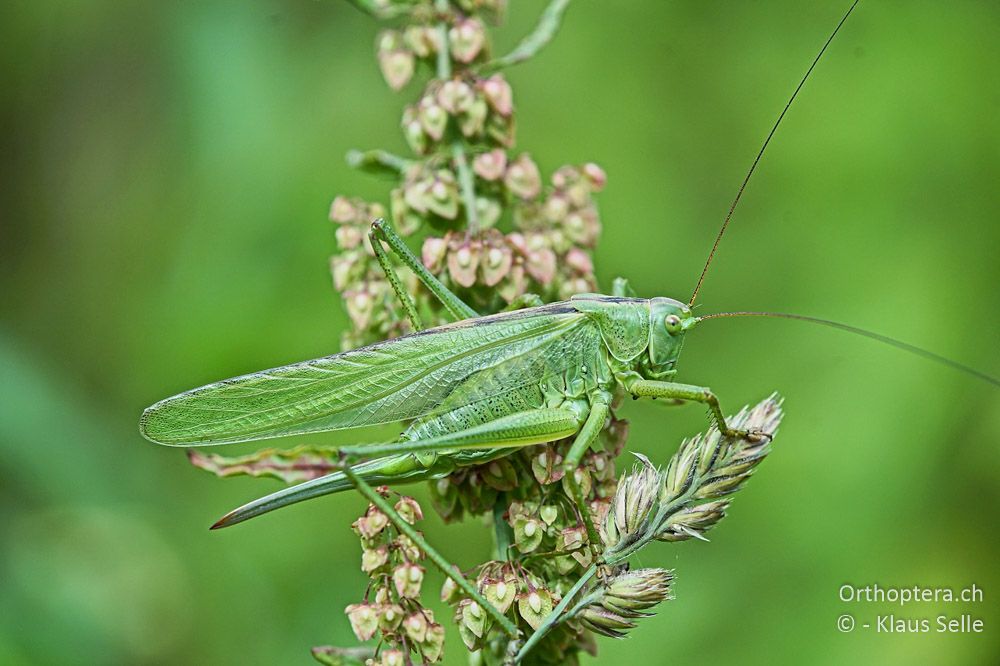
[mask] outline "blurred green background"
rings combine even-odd
[[[310,645],[354,643],[342,609],[364,590],[358,548],[348,526],[364,505],[351,495],[310,502],[216,534],[205,528],[224,511],[276,487],[271,481],[217,480],[188,466],[182,452],[153,446],[136,434],[139,411],[158,398],[222,377],[333,352],[346,319],[329,283],[326,260],[334,247],[326,207],[338,192],[386,201],[388,183],[348,170],[342,156],[352,147],[404,150],[397,118],[418,87],[393,95],[382,82],[372,53],[377,22],[336,0],[138,2],[47,0],[0,5],[3,104],[0,374],[0,664],[308,664]],[[789,412],[775,451],[709,543],[662,544],[646,550],[639,563],[678,568],[677,597],[624,641],[601,640],[602,663],[995,663],[1000,650],[997,508],[1000,501],[1000,390],[867,341],[790,321],[726,320],[703,325],[688,341],[680,378],[713,386],[730,409],[780,389]],[[703,311],[774,309],[837,318],[899,337],[999,374],[1000,81],[990,73],[1000,58],[1000,10],[994,2],[863,2],[807,85],[752,182],[702,293]],[[643,295],[687,297],[734,191],[779,109],[848,3],[845,2],[575,2],[556,41],[535,60],[509,72],[519,113],[519,149],[530,151],[547,174],[563,163],[597,161],[610,177],[599,201],[606,229],[596,260],[604,284],[625,273]],[[682,436],[703,428],[703,411],[633,404],[624,410],[633,423],[632,448],[665,462]],[[839,602],[839,586],[872,584],[980,586],[984,603],[897,607]],[[986,623],[978,636],[840,634],[835,619],[848,611],[864,622],[893,609],[901,618],[970,613]],[[458,563],[469,567],[489,554],[487,534],[476,522],[446,529],[431,516],[425,530]],[[544,3],[514,1],[496,42],[502,52],[529,29]],[[448,664],[463,663],[456,632],[450,628]]]

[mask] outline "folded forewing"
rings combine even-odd
[[[158,443],[181,446],[218,444],[387,423],[415,418],[433,410],[462,382],[483,367],[498,362],[508,355],[522,355],[546,348],[553,338],[563,335],[584,321],[582,315],[571,309],[556,305],[468,320],[327,357],[250,374],[201,387],[158,402],[143,413],[140,426],[143,435]]]

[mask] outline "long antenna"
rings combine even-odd
[[[996,386],[1000,388],[1000,379],[994,377],[971,367],[935,353],[905,342],[871,331],[839,322],[803,315],[784,313],[748,311],[739,311],[711,314],[699,317],[699,321],[718,318],[741,317],[765,317],[798,320],[830,327],[845,331],[881,342],[959,371]]]
[[[721,241],[727,229],[733,214],[749,181],[776,131],[799,92],[836,35],[860,1],[855,0],[828,38],[794,91],[768,134],[743,181],[717,235],[688,304],[690,306],[694,304],[706,275],[709,267],[712,262]]]

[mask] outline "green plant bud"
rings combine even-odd
[[[373,637],[378,628],[379,622],[379,614],[375,607],[365,602],[366,603],[353,604],[346,607],[345,612],[348,617],[353,631],[359,641],[366,641]]]
[[[374,300],[368,290],[349,290],[344,292],[345,306],[356,329],[364,329],[368,327],[374,308]]]
[[[511,462],[505,458],[502,458],[491,462],[484,466],[482,474],[483,481],[498,491],[507,491],[512,490],[518,486],[517,471]]]
[[[547,240],[547,245],[558,255],[563,255],[573,247],[573,242],[563,230],[565,225],[559,225],[540,232],[544,235]],[[557,271],[561,273],[566,273],[566,270],[561,270],[563,267],[557,264]]]
[[[397,594],[401,597],[413,599],[419,599],[424,575],[424,569],[416,564],[410,563],[400,565],[395,568],[392,575],[393,581]]]
[[[514,602],[514,599],[517,595],[517,586],[509,584],[505,579],[485,579],[480,587],[480,591],[484,597],[502,613],[506,613]]]
[[[571,165],[564,165],[555,171],[552,175],[550,180],[553,186],[560,191],[565,191],[573,184],[579,182],[581,175],[578,169]]]
[[[473,169],[478,176],[483,179],[489,181],[499,180],[504,175],[507,165],[507,157],[505,152],[500,149],[495,149],[488,152],[477,154],[473,160]]]
[[[460,599],[459,588],[452,578],[448,577],[444,582],[442,586],[440,597],[443,602],[451,604],[456,602]]]
[[[509,304],[526,292],[528,283],[527,275],[523,265],[523,259],[515,258],[512,267],[505,280],[500,283],[496,288],[497,293]]]
[[[491,287],[499,283],[509,272],[513,262],[513,256],[511,250],[505,246],[487,246],[484,257],[480,264],[480,271],[483,283]],[[516,470],[510,476],[508,483],[509,488],[498,488],[498,490],[510,490],[517,486]]]
[[[541,177],[538,167],[527,153],[523,153],[508,165],[504,178],[504,184],[511,193],[523,199],[532,199],[538,196],[541,190]]]
[[[422,510],[419,504],[414,498],[407,496],[401,496],[394,507],[399,515],[407,522],[412,525],[418,520],[423,518]]]
[[[458,609],[458,613],[460,617],[460,623],[470,631],[478,638],[482,638],[486,631],[488,616],[485,611],[475,600],[469,599],[463,599],[460,603]]]
[[[379,617],[378,621],[379,629],[385,633],[394,633],[400,625],[404,616],[403,608],[397,604],[382,604],[377,608]]]
[[[424,553],[409,537],[404,534],[399,534],[395,540],[395,544],[400,553],[402,553],[405,559],[411,562],[415,562],[424,558]]]
[[[428,147],[428,137],[424,130],[423,124],[416,110],[411,107],[407,107],[404,111],[401,124],[406,142],[413,152],[421,155],[425,153]]]
[[[578,248],[573,248],[568,251],[563,259],[564,264],[578,274],[585,276],[592,276],[594,269],[592,260],[587,252]]]
[[[606,184],[607,179],[606,174],[601,167],[594,163],[585,163],[582,168],[583,174],[590,184],[593,192],[600,192]]]
[[[418,644],[423,643],[426,639],[428,626],[428,622],[423,613],[419,611],[409,615],[404,619],[402,624],[404,632],[413,642]]]
[[[538,454],[532,457],[531,462],[531,466],[532,472],[538,482],[545,485],[557,482],[562,479],[564,472],[562,466],[562,457],[552,447],[544,447]]]
[[[512,95],[512,91],[510,86],[501,74],[496,74],[480,82],[479,86],[490,105],[500,116],[508,117],[513,113]]]
[[[439,39],[438,32],[436,28],[430,26],[416,25],[408,25],[403,34],[403,39],[404,43],[417,57],[424,58],[428,57],[436,53]]]
[[[615,576],[606,584],[601,604],[608,608],[619,611],[626,615],[630,612],[638,613],[649,609],[665,600],[671,599],[671,586],[674,574],[666,569],[648,568],[623,572]]]
[[[596,212],[592,207],[574,211],[567,215],[562,228],[569,239],[575,243],[589,247],[595,243],[600,232],[600,224]]]
[[[539,232],[550,233],[557,228],[552,225],[547,223],[544,219],[541,203],[535,200],[518,200],[512,203],[513,210],[514,226],[521,231],[537,233]]]
[[[370,540],[380,534],[389,523],[388,517],[373,505],[369,505],[365,515],[358,519],[355,524],[360,535]]]
[[[459,128],[464,136],[470,138],[480,136],[484,132],[486,120],[488,116],[488,109],[485,101],[476,98],[459,118]]]
[[[532,252],[525,258],[524,265],[525,269],[528,275],[543,285],[547,285],[551,284],[556,275],[557,261],[555,252],[548,248],[542,248]]]
[[[362,272],[361,267],[360,257],[358,252],[344,252],[331,257],[330,264],[331,273],[334,285],[337,290],[342,292],[359,277]]]
[[[386,82],[392,90],[397,91],[403,88],[412,78],[415,68],[415,61],[414,54],[405,48],[387,51],[379,51],[378,60],[381,72]]]
[[[485,644],[485,642],[481,636],[477,636],[470,628],[457,617],[456,620],[458,627],[460,636],[463,642],[469,651],[475,652],[483,648]]]
[[[555,505],[542,505],[539,510],[539,516],[545,524],[551,526],[559,516],[559,508]]]
[[[461,241],[457,236],[453,238],[453,243],[450,247],[447,262],[449,273],[452,279],[458,284],[464,287],[471,287],[476,281],[477,270],[480,259],[480,246],[479,242]]]
[[[333,222],[340,223],[344,223],[356,221],[358,211],[354,204],[346,197],[342,196],[338,196],[332,201],[329,213],[329,219]]]
[[[592,204],[591,197],[591,189],[588,181],[578,177],[578,179],[568,187],[564,191],[572,207],[577,208],[584,208],[588,207]]]
[[[566,197],[558,193],[554,193],[547,198],[543,207],[543,212],[547,220],[554,223],[560,222],[565,218],[569,211],[569,202]]]
[[[399,188],[394,188],[390,195],[390,205],[393,212],[392,217],[397,232],[403,236],[409,236],[418,230],[421,226],[423,222],[422,216],[416,212],[411,210],[406,206],[404,197],[403,190]]]
[[[362,570],[366,573],[371,573],[377,570],[387,563],[389,554],[388,546],[382,545],[375,548],[368,549],[364,549],[362,555]]]
[[[459,206],[459,191],[456,179],[452,172],[445,170],[437,170],[429,188],[426,207],[432,212],[446,219],[452,220],[457,217]]]
[[[492,227],[499,221],[502,214],[502,208],[500,203],[496,200],[485,197],[477,197],[476,202],[476,207],[480,228],[488,229]],[[505,250],[510,250],[501,236],[495,240],[493,244]]]
[[[663,484],[661,475],[645,457],[640,456],[641,467],[622,477],[604,522],[604,537],[606,550],[617,551],[647,536],[655,526],[651,525],[659,506],[661,489]]]
[[[425,239],[422,248],[421,256],[422,262],[431,272],[436,273],[440,272],[442,268],[444,260],[447,254],[448,244],[444,238],[430,236]]]
[[[512,520],[519,518],[524,518],[528,519],[536,517],[538,513],[538,504],[533,501],[521,501],[515,500],[510,503],[508,509],[508,517]]]
[[[443,652],[443,648],[445,636],[445,631],[443,626],[433,622],[428,625],[425,639],[420,645],[420,651],[424,658],[428,662],[436,662],[441,659]]]
[[[433,182],[432,178],[420,176],[420,178],[408,181],[404,184],[403,193],[403,200],[407,207],[421,213],[426,213],[428,210],[428,205],[430,197],[429,191]]]
[[[379,52],[389,51],[401,48],[405,46],[403,35],[399,32],[395,30],[384,30],[379,32],[376,38],[376,51]]]
[[[539,628],[547,616],[552,612],[554,605],[552,596],[549,591],[543,588],[538,588],[518,595],[518,611],[521,617],[535,630]]]
[[[695,499],[705,499],[733,493],[740,489],[747,479],[747,476],[724,476],[710,480],[703,484],[695,494]]]
[[[484,26],[480,20],[473,17],[460,20],[449,30],[448,35],[452,58],[462,63],[470,63],[478,56],[486,42],[486,35]]]
[[[521,553],[528,553],[534,551],[540,545],[545,534],[544,524],[540,521],[533,518],[517,517],[513,522],[512,526],[514,531],[514,541]]]
[[[425,132],[435,141],[440,141],[444,134],[448,119],[448,115],[444,108],[438,105],[432,96],[428,95],[421,100],[418,110],[418,117]]]
[[[592,479],[589,470],[582,466],[573,471],[574,479],[579,486],[584,497],[589,496],[592,486]],[[574,495],[568,479],[564,477],[562,483],[564,492],[570,497]]]
[[[497,144],[510,149],[515,143],[516,126],[513,117],[504,117],[497,114],[490,114],[487,118],[485,129],[485,134],[488,139]]]
[[[490,580],[483,586],[482,593],[486,599],[492,603],[502,613],[506,613],[513,603],[517,594],[516,581],[510,581],[503,579],[497,580]]]
[[[453,79],[444,82],[438,89],[436,97],[438,105],[450,114],[455,115],[467,112],[475,100],[475,94],[471,86],[459,79]]]
[[[398,649],[386,649],[381,652],[380,657],[380,666],[405,666],[406,660],[404,653]]]
[[[439,514],[446,521],[456,520],[461,517],[461,506],[459,502],[459,492],[456,484],[452,482],[450,478],[446,477],[441,479],[430,481],[430,488],[431,499],[435,509]]]
[[[335,234],[336,240],[339,248],[347,250],[356,248],[362,243],[364,236],[362,232],[357,226],[344,224],[337,227]]]
[[[574,526],[562,529],[559,534],[556,543],[557,550],[564,552],[579,550],[584,548],[587,540],[586,535],[586,529],[582,526]]]
[[[599,634],[610,637],[621,638],[625,636],[625,632],[637,626],[634,622],[613,611],[608,610],[600,606],[589,606],[580,612],[578,616],[583,626]]]

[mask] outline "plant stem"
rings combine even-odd
[[[374,0],[348,0],[349,4],[353,5],[361,11],[381,19],[387,19],[392,18],[406,14],[410,10],[406,5],[388,6],[382,6]]]
[[[477,234],[479,229],[478,213],[476,203],[473,175],[466,158],[463,145],[459,139],[452,143],[452,152],[454,164],[456,169],[464,205],[466,210],[468,226],[467,231],[468,237]]]
[[[375,172],[387,172],[397,175],[401,173],[414,163],[412,161],[381,149],[365,151],[352,150],[347,153],[346,160],[350,167]]]
[[[463,202],[466,211],[467,225],[466,236],[472,236],[478,234],[479,228],[478,214],[476,203],[474,180],[465,152],[465,148],[461,139],[457,139],[451,143],[452,158],[457,174]],[[442,21],[438,27],[441,46],[437,54],[436,69],[436,77],[442,81],[449,79],[452,75],[447,23]],[[435,0],[435,9],[444,16],[449,10],[449,0]]]
[[[436,75],[438,79],[445,80],[451,77],[451,69],[450,54],[448,38],[448,27],[446,22],[443,20],[438,26],[440,38],[440,44],[441,48],[438,50],[436,62]],[[437,12],[443,16],[447,15],[450,11],[449,0],[435,0],[435,8]]]
[[[462,591],[481,606],[503,629],[511,638],[516,638],[519,632],[516,626],[478,591],[464,576],[457,572],[453,566],[429,544],[417,530],[400,516],[391,504],[353,471],[350,465],[344,465],[343,472],[361,494],[385,514],[398,530],[407,536],[419,549],[423,551],[442,573],[454,581]]]
[[[561,616],[573,598],[596,573],[598,568],[598,564],[592,564],[581,576],[539,627],[527,640],[515,657],[515,664],[519,663],[538,642],[557,624],[562,620]]]
[[[510,527],[502,517],[508,505],[506,493],[501,493],[498,496],[493,508],[494,535],[496,555],[496,559],[500,561],[507,561],[509,558],[509,549],[512,542],[512,532]]]
[[[504,56],[493,60],[484,65],[483,69],[487,71],[493,71],[517,64],[534,56],[552,40],[561,23],[562,16],[569,4],[570,0],[552,0],[541,16],[534,30],[522,40],[514,50]]]

